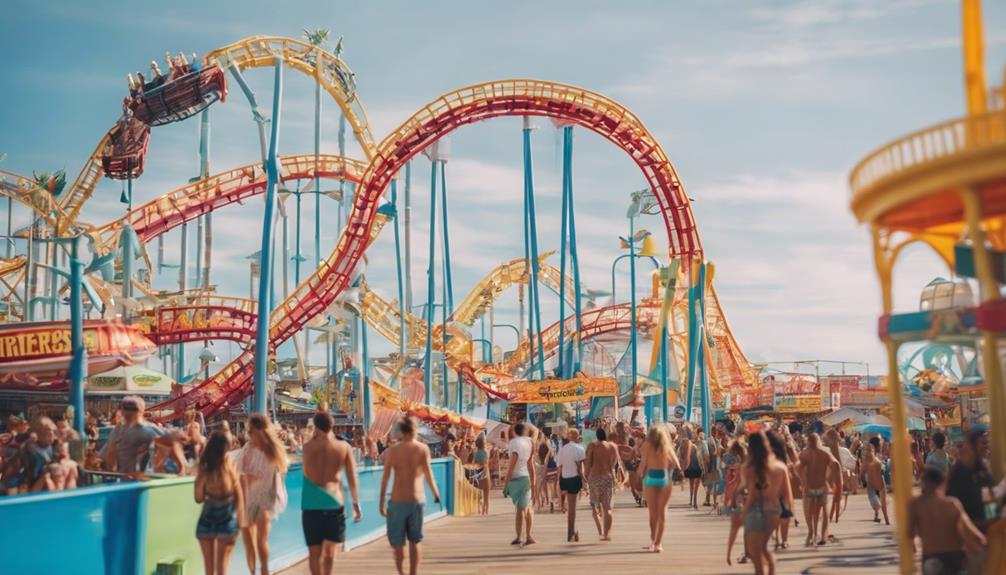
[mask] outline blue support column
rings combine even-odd
[[[561,201],[560,264],[559,299],[559,345],[558,366],[559,378],[570,378],[570,366],[565,357],[566,341],[565,337],[566,299],[565,295],[566,286],[567,243],[569,220],[569,175],[567,163],[568,133],[564,127],[563,132],[562,194]]]
[[[635,231],[634,224],[635,216],[630,216],[630,227],[629,238],[630,259],[630,341],[631,381],[631,389],[635,390],[638,382],[637,363],[637,336],[636,313],[636,273],[635,238],[634,240]],[[647,403],[647,407],[651,404]]]
[[[432,325],[434,317],[435,282],[436,200],[436,162],[431,160],[430,222],[429,227],[429,245],[427,274],[428,274],[426,311],[426,346],[424,364],[424,386],[425,392],[424,401],[432,406],[432,373],[431,369],[432,355]]]
[[[265,415],[267,411],[267,377],[269,354],[269,322],[271,314],[270,303],[270,289],[272,274],[272,238],[273,218],[279,173],[277,152],[278,144],[282,95],[282,59],[275,57],[273,110],[269,150],[266,164],[267,178],[266,201],[263,219],[262,237],[260,257],[260,277],[258,293],[258,309],[256,321],[256,334],[253,412]]]
[[[395,256],[397,283],[398,291],[400,340],[399,347],[400,358],[403,362],[407,354],[407,344],[409,336],[407,331],[405,318],[406,314],[406,304],[404,292],[404,280],[401,249],[400,224],[398,214],[397,179],[391,181],[391,202],[395,209],[393,222],[394,226]]]
[[[361,326],[362,348],[362,364],[361,368],[362,376],[362,392],[363,408],[364,430],[365,433],[369,432],[371,421],[371,413],[372,409],[371,404],[370,375],[370,365],[368,347],[368,329],[367,322],[361,318],[357,318]]]
[[[530,117],[524,117],[523,138],[524,174],[526,211],[525,216],[528,223],[527,234],[529,249],[528,257],[531,263],[532,273],[529,281],[532,319],[531,329],[536,341],[535,346],[537,350],[539,379],[545,379],[544,364],[544,352],[542,348],[539,285],[538,279],[539,271],[538,251],[533,176],[533,166],[531,142],[531,124]]]
[[[443,282],[442,333],[442,372],[444,407],[448,409],[450,405],[449,394],[449,372],[446,353],[448,340],[447,321],[453,311],[453,296],[450,247],[449,236],[449,223],[445,168],[447,160],[440,160],[442,219],[443,249],[443,260],[442,264]],[[460,377],[456,383],[458,392],[460,392]]]
[[[573,190],[573,174],[572,170],[573,158],[573,126],[566,126],[564,130],[564,149],[563,178],[567,188],[569,216],[569,236],[570,262],[573,275],[575,296],[574,303],[575,323],[576,329],[575,344],[576,354],[572,369],[574,374],[581,369],[583,355],[582,342],[580,335],[582,327],[581,322],[581,287],[579,263],[576,240],[575,212]]]
[[[85,422],[84,403],[84,381],[86,376],[87,352],[83,339],[83,307],[82,302],[83,262],[79,259],[78,248],[79,238],[72,238],[71,243],[70,276],[70,309],[71,331],[71,348],[73,354],[70,367],[70,401],[73,408],[73,428],[83,437],[87,437],[84,433]]]

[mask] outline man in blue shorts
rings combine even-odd
[[[423,528],[425,495],[423,480],[427,481],[436,503],[440,503],[440,494],[433,476],[429,447],[415,439],[416,423],[410,418],[405,418],[397,425],[402,440],[384,452],[384,468],[381,482],[380,514],[387,518],[387,537],[393,549],[396,566],[399,575],[403,575],[404,551],[405,541],[409,540],[410,562],[410,575],[417,575],[421,556],[420,545],[423,538]],[[394,477],[390,502],[385,505],[385,495],[392,470]]]

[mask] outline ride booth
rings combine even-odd
[[[540,405],[560,406],[564,404],[579,404],[597,397],[612,397],[617,410],[619,391],[618,380],[613,377],[594,377],[579,373],[576,377],[568,379],[524,380],[501,386],[501,390],[509,395],[509,413],[511,421],[527,419],[533,423],[531,406]],[[549,413],[541,413],[538,418],[543,425],[546,417],[556,421],[561,418],[554,409]]]

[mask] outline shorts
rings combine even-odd
[[[871,487],[867,487],[866,491],[867,491],[868,500],[870,505],[873,510],[878,510],[881,505],[880,493],[875,489]]]
[[[582,477],[578,475],[577,476],[566,478],[560,476],[559,483],[559,489],[564,492],[576,495],[582,490],[583,486]]]
[[[423,531],[424,503],[403,503],[389,502],[387,509],[387,537],[391,545],[396,547],[405,545],[406,538],[411,543],[416,544],[421,542],[423,538]]]
[[[965,564],[965,554],[962,552],[950,552],[927,555],[923,555],[921,566],[921,573],[924,575],[956,575],[963,571]]]
[[[526,476],[512,478],[505,488],[508,495],[517,509],[520,510],[528,508],[531,500],[531,489],[530,478]]]
[[[819,500],[822,504],[826,505],[829,492],[827,487],[822,488],[809,489],[811,488],[805,489],[804,500]]]
[[[684,476],[689,479],[700,479],[703,475],[701,469],[697,466],[690,466],[684,470]]]
[[[220,539],[227,540],[236,538],[238,531],[237,513],[234,499],[227,499],[220,502],[205,502],[197,522],[196,533],[197,539]]]
[[[346,521],[344,508],[322,510],[314,509],[302,510],[302,525],[306,543],[308,547],[321,545],[324,541],[339,543],[345,542]]]
[[[601,475],[599,476],[592,476],[588,481],[590,488],[590,504],[595,507],[602,506],[610,507],[614,488],[613,478],[609,475]]]

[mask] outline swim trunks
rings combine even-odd
[[[389,542],[392,546],[403,546],[407,538],[410,543],[420,543],[423,538],[423,517],[424,503],[403,503],[389,502],[387,509],[387,535]]]
[[[613,493],[614,485],[613,479],[611,475],[594,475],[589,478],[588,482],[590,489],[590,504],[593,506],[606,506],[610,507]]]
[[[342,507],[338,509],[306,509],[302,511],[302,524],[306,545],[310,547],[320,545],[325,541],[340,543],[345,542],[345,511]]]
[[[805,499],[819,499],[823,501],[826,501],[828,495],[828,491],[827,487],[823,487],[825,488],[806,489],[805,494]]]
[[[940,553],[923,555],[921,573],[924,575],[957,575],[963,571],[965,562],[965,554],[962,552],[949,552],[945,553]]]
[[[869,486],[868,485],[867,489],[867,494],[869,503],[872,509],[877,510],[881,507],[881,503],[879,491]]]
[[[582,490],[583,484],[581,476],[577,475],[577,476],[566,478],[560,476],[559,483],[559,490],[570,494],[577,494]]]
[[[530,478],[527,476],[513,477],[507,485],[505,494],[509,496],[516,508],[519,510],[525,509],[529,507],[531,498],[531,489]]]

